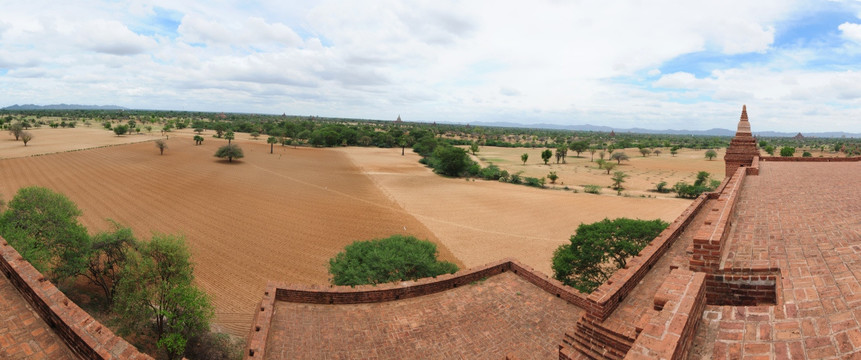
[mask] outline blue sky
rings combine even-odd
[[[537,1],[274,1],[57,1],[0,2],[0,106],[28,103],[114,104],[134,108],[296,114],[377,119],[454,122],[500,121],[504,122],[606,125],[619,128],[685,129],[734,128],[742,105],[747,103],[753,129],[793,132],[834,131],[861,132],[861,4],[857,1],[736,0],[695,2],[679,0],[581,2]]]

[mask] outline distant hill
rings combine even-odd
[[[588,124],[580,125],[536,124],[527,124],[500,122],[475,122],[470,125],[478,126],[543,129],[554,129],[580,131],[608,132],[613,131],[617,133],[658,134],[685,135],[714,136],[725,136],[730,137],[735,135],[735,131],[727,129],[715,128],[707,130],[679,130],[669,129],[659,130],[639,128],[613,128],[606,126],[599,126]],[[833,132],[821,132],[817,133],[802,133],[806,137],[818,137],[837,138],[846,137],[857,138],[861,137],[861,133]],[[754,132],[754,135],[765,137],[794,137],[798,132],[792,133],[768,131]]]
[[[0,110],[10,110],[14,111],[19,110],[129,110],[126,108],[114,105],[90,105],[68,104],[37,105],[29,104],[20,105],[16,104],[14,105],[5,107]]]

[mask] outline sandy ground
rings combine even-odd
[[[629,176],[624,184],[624,192],[634,196],[647,196],[674,197],[674,194],[661,194],[649,191],[654,189],[659,182],[666,181],[669,188],[682,179],[691,184],[696,178],[697,171],[708,171],[714,179],[723,180],[725,170],[723,159],[725,149],[717,150],[718,156],[713,160],[706,160],[704,150],[680,149],[676,156],[671,156],[669,149],[661,149],[662,153],[658,156],[652,155],[644,158],[636,148],[615,151],[623,152],[629,156],[630,160],[621,162],[611,173],[621,171]],[[549,165],[545,165],[539,154],[545,149],[481,147],[475,158],[485,166],[492,163],[512,173],[523,172],[522,176],[544,177],[554,170],[559,177],[555,186],[559,188],[567,186],[581,190],[583,185],[598,185],[604,188],[602,191],[615,194],[615,190],[609,189],[613,182],[606,170],[598,169],[595,162],[590,161],[592,157],[589,152],[582,152],[580,157],[568,156],[565,163],[556,164],[554,155]],[[525,152],[530,156],[525,166],[520,158]],[[597,151],[593,159],[600,159]],[[570,155],[577,155],[572,151],[568,150]]]
[[[266,280],[311,284],[328,284],[327,264],[329,259],[351,242],[403,233],[438,242],[433,232],[390,199],[341,152],[325,149],[275,147],[275,154],[269,154],[269,146],[262,141],[250,142],[238,137],[247,157],[231,164],[213,157],[214,149],[227,141],[208,137],[202,146],[194,146],[190,139],[171,134],[164,156],[150,142],[41,156],[0,160],[0,194],[8,202],[19,187],[34,185],[44,186],[65,194],[83,210],[82,223],[93,232],[110,228],[106,217],[130,226],[139,238],[148,239],[152,232],[184,234],[192,250],[197,281],[213,298],[217,311],[216,322],[235,335],[246,336],[254,308],[260,300]],[[441,257],[462,264],[444,246],[440,246]]]
[[[153,140],[159,137],[159,133],[127,135],[117,136],[110,130],[106,130],[100,126],[93,125],[88,128],[80,125],[75,128],[58,128],[54,129],[47,126],[26,130],[33,134],[33,138],[25,147],[22,141],[15,141],[14,137],[6,131],[0,132],[0,159],[14,158],[85,149]]]
[[[690,204],[689,200],[670,198],[647,198],[598,195],[534,188],[491,181],[443,178],[417,162],[420,156],[409,152],[403,157],[400,149],[356,148],[335,149],[348,156],[386,193],[404,209],[427,226],[464,264],[471,267],[512,256],[546,274],[552,274],[550,264],[553,252],[560,245],[566,243],[580,223],[589,223],[607,218],[624,217],[646,219],[660,218],[671,222]]]

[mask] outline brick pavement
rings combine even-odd
[[[54,360],[75,359],[62,341],[42,319],[38,314],[34,312],[5,276],[0,276],[0,359],[49,359]]]
[[[438,293],[414,298],[380,303],[328,305],[276,302],[266,349],[266,359],[362,358],[367,359],[438,358],[500,359],[510,354],[519,359],[540,359],[557,358],[558,346],[563,333],[574,325],[584,311],[539,288],[511,272],[506,272],[475,283]]]
[[[761,162],[759,176],[749,176],[745,181],[733,219],[723,265],[727,268],[744,269],[753,266],[780,267],[781,281],[777,284],[777,306],[707,306],[696,339],[692,358],[699,356],[717,359],[861,359],[861,217],[861,163],[813,163]]]

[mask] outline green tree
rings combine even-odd
[[[8,129],[10,134],[14,136],[16,141],[18,141],[20,137],[24,130],[23,126],[20,122],[16,122],[18,123],[11,124]]]
[[[521,159],[523,163],[523,165],[525,165],[529,157],[527,153],[523,153],[521,156]]]
[[[228,124],[224,122],[217,122],[213,124],[213,128],[216,132],[216,137],[221,138],[228,129]]]
[[[551,170],[547,176],[548,180],[549,178],[551,182],[551,184],[555,184],[555,183],[558,178],[558,176],[556,172]]]
[[[705,152],[705,157],[709,160],[713,160],[717,155],[716,151],[712,149],[710,149]]]
[[[204,138],[203,137],[199,135],[195,135],[193,138],[195,145],[201,145],[204,140]]]
[[[589,147],[589,142],[585,141],[578,141],[570,143],[568,147],[573,151],[577,153],[576,157],[580,157],[580,154],[584,151],[586,151]]]
[[[455,273],[458,269],[455,264],[437,260],[437,252],[436,245],[426,240],[419,240],[412,236],[394,235],[387,238],[364,241],[358,241],[346,246],[345,251],[338,254],[329,261],[329,272],[332,276],[332,283],[336,285],[349,285],[376,284],[406,280],[412,280],[449,273]]]
[[[475,155],[479,150],[479,146],[476,142],[472,142],[470,145],[470,150],[474,156]]]
[[[184,353],[188,340],[208,331],[209,322],[215,313],[206,294],[194,286],[193,266],[188,249],[182,237],[167,235],[155,235],[150,242],[141,244],[139,253],[132,253],[120,276],[114,303],[114,310],[118,315],[121,334],[127,335],[133,333],[154,336],[156,345],[164,351],[168,359],[177,359]]]
[[[681,148],[678,146],[673,146],[672,148],[671,146],[670,152],[673,157],[679,152],[677,151]]]
[[[24,143],[24,146],[27,146],[27,143],[31,141],[33,138],[33,134],[28,131],[23,131],[20,136],[21,141]]]
[[[235,138],[235,135],[233,131],[232,130],[228,130],[224,135],[224,138],[228,140],[228,144],[231,144],[233,139]]]
[[[55,282],[80,274],[83,270],[87,255],[82,251],[88,239],[87,230],[77,222],[81,212],[75,204],[65,196],[46,188],[33,186],[21,188],[9,203],[8,208],[0,218],[0,234],[28,261],[38,270]]]
[[[612,220],[607,219],[591,224],[581,224],[576,231],[576,235],[571,236],[570,243],[560,246],[554,253],[552,263],[554,278],[583,292],[589,293],[593,291],[608,279],[616,270],[624,267],[628,258],[636,255],[650,242],[666,228],[668,224],[660,220],[635,220],[623,218]]]
[[[242,150],[238,145],[229,144],[221,147],[217,150],[214,156],[220,158],[227,158],[229,163],[234,159],[239,159],[244,157],[244,154]]]
[[[621,161],[625,161],[629,160],[629,157],[623,152],[618,152],[616,153],[612,153],[610,157],[611,160],[615,160],[617,161],[617,165],[620,165]]]
[[[113,127],[113,132],[118,136],[124,135],[124,134],[128,133],[129,127],[128,125],[118,125]]]
[[[541,153],[541,157],[545,164],[546,166],[553,155],[552,151],[550,149],[546,149]]]
[[[251,136],[256,140],[259,138],[260,134],[259,132],[253,131],[255,132],[251,132],[250,135]]]
[[[642,155],[644,157],[648,156],[651,152],[651,150],[647,148],[643,147],[639,148],[639,151]]]
[[[614,164],[611,162],[604,162],[602,165],[602,167],[606,170],[608,175],[610,174],[610,172],[618,166],[618,164]]]
[[[458,176],[464,171],[473,163],[464,149],[448,145],[444,145],[440,146],[437,146],[428,162],[429,165],[434,168],[436,172],[449,176]]]
[[[622,185],[625,181],[625,177],[626,178],[630,176],[621,171],[615,171],[612,178],[613,184],[613,188],[619,190],[623,189]]]
[[[774,146],[770,145],[768,145],[763,149],[771,156],[775,155],[774,154],[775,149]]]
[[[130,228],[123,227],[118,223],[111,221],[114,226],[114,232],[101,232],[92,237],[86,246],[87,254],[86,270],[81,274],[94,285],[98,286],[103,291],[108,308],[112,305],[117,286],[120,279],[120,274],[126,263],[130,253],[136,249],[137,243]]]
[[[804,151],[802,155],[802,157],[812,157],[812,154],[808,151]]]
[[[278,143],[278,138],[277,138],[274,136],[269,136],[266,142],[270,144],[270,154],[273,154],[274,150],[274,144]]]
[[[782,147],[780,150],[780,156],[783,157],[792,157],[794,154],[796,149],[794,147],[790,147],[786,146],[787,147]]]
[[[168,146],[165,140],[163,139],[156,139],[154,143],[156,147],[160,150],[160,155],[163,155],[164,150],[168,148]]]
[[[556,163],[558,164],[561,159],[563,163],[567,163],[565,159],[567,155],[568,147],[564,144],[559,146],[558,146],[555,151]]]

